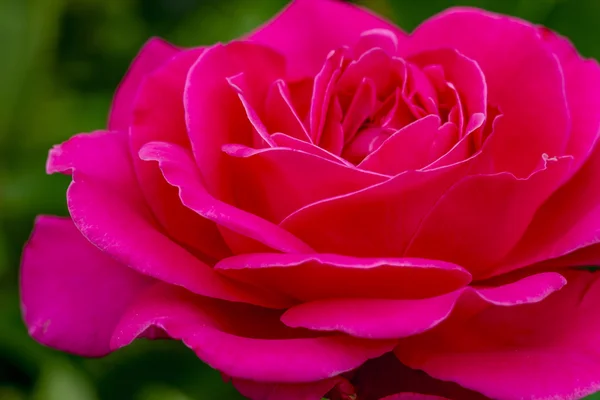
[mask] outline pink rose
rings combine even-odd
[[[116,94],[107,130],[77,135],[51,150],[46,170],[73,176],[67,195],[70,218],[39,216],[22,259],[22,309],[30,334],[44,345],[86,356],[102,356],[139,338],[167,337],[185,342],[199,358],[225,375],[249,399],[438,399],[577,399],[600,389],[600,279],[582,266],[600,265],[600,145],[595,145],[600,127],[600,69],[597,62],[583,59],[565,38],[523,21],[474,9],[456,8],[429,19],[409,35],[366,11],[332,0],[297,0],[272,21],[240,41],[203,48],[180,49],[154,38],[142,49]]]

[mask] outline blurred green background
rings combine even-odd
[[[137,51],[148,37],[158,35],[180,46],[195,46],[230,40],[261,24],[285,4],[283,0],[0,0],[0,338],[0,400],[130,400],[236,399],[240,397],[212,371],[181,345],[169,342],[139,342],[104,359],[88,360],[55,352],[34,343],[27,335],[20,318],[18,295],[18,267],[21,248],[29,234],[34,216],[40,213],[66,215],[65,192],[69,179],[63,176],[45,176],[44,169],[46,154],[52,145],[63,141],[73,134],[103,128],[113,91]],[[407,30],[412,30],[421,20],[454,4],[472,5],[519,16],[550,27],[571,38],[584,55],[600,59],[600,0],[475,0],[467,1],[432,0],[363,0],[358,2],[386,16]]]

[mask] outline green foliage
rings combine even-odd
[[[1,0],[0,9],[0,134],[0,400],[106,400],[123,399],[146,400],[235,399],[242,398],[212,370],[197,360],[193,353],[176,342],[139,342],[104,359],[88,360],[63,354],[41,347],[30,339],[21,321],[18,298],[18,268],[21,249],[29,234],[34,216],[39,213],[66,215],[65,191],[70,179],[62,176],[45,176],[44,167],[47,149],[72,135],[104,127],[112,93],[136,52],[149,36],[161,36],[181,46],[201,45],[230,40],[259,25],[283,6],[286,0],[205,0],[201,1],[187,0]],[[570,37],[584,55],[600,58],[599,32],[600,4],[597,0],[431,0],[419,2],[412,0],[361,0],[361,4],[383,14],[408,30],[435,12],[455,4],[477,6],[520,16],[548,26]]]

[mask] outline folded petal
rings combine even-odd
[[[308,246],[288,232],[276,225],[264,219],[218,200],[209,194],[203,186],[196,167],[188,151],[178,146],[167,143],[154,142],[146,145],[141,151],[140,158],[149,161],[157,161],[167,181],[172,185],[179,188],[181,200],[188,207],[200,215],[228,229],[257,241],[274,249],[285,252],[313,252]]]
[[[222,145],[233,143],[252,145],[255,132],[236,90],[230,84],[227,79],[242,74],[245,82],[244,98],[254,107],[264,103],[271,85],[285,75],[285,60],[273,50],[259,45],[246,42],[234,42],[226,45],[216,45],[205,50],[190,70],[187,79],[184,95],[186,122],[195,159],[208,192],[226,201],[231,199],[231,188],[226,185],[231,182],[230,172],[223,164],[224,155],[221,150]]]
[[[564,155],[570,131],[570,120],[564,87],[564,81],[560,63],[538,33],[537,28],[517,19],[468,8],[455,8],[442,13],[426,21],[415,30],[408,40],[400,43],[399,52],[403,54],[413,54],[430,49],[449,48],[454,49],[477,63],[483,72],[487,84],[489,104],[500,108],[505,117],[495,127],[494,141],[489,154],[495,172],[509,171],[520,177],[527,176],[537,165],[540,156],[544,153],[554,156]]]
[[[451,125],[445,124],[441,126],[441,122],[439,117],[435,115],[429,115],[404,127],[393,134],[377,149],[366,157],[357,167],[379,173],[391,175],[395,175],[410,169],[419,169],[426,166],[431,162],[430,155],[432,146],[436,138],[442,133],[442,129],[446,129]]]
[[[320,157],[349,167],[353,167],[353,164],[342,158],[330,152],[307,141],[300,140],[282,133],[276,133],[271,136],[278,146],[298,150],[315,155]]]
[[[310,142],[310,139],[307,128],[303,122],[298,110],[293,105],[289,88],[283,80],[277,80],[270,87],[266,100],[266,109],[270,111],[265,114],[265,123],[267,127],[272,134],[278,133],[283,133],[291,137],[301,141]]]
[[[182,50],[159,38],[152,38],[146,42],[130,66],[128,71],[119,86],[115,94],[111,108],[108,124],[109,130],[127,130],[131,122],[133,103],[136,98],[139,87],[147,75],[162,65]]]
[[[329,52],[343,46],[351,46],[358,42],[361,35],[366,31],[377,29],[388,30],[396,36],[396,41],[404,39],[406,34],[392,24],[358,7],[335,0],[295,0],[285,9],[271,21],[249,36],[249,40],[269,46],[284,55],[288,61],[290,74],[293,78],[303,76],[314,75],[322,65]]]
[[[101,251],[86,239],[68,218],[41,216],[36,219],[32,235],[24,249],[21,270],[21,300],[23,316],[31,336],[43,344],[64,351],[90,357],[103,356],[110,352],[110,339],[117,324],[129,305],[151,283],[151,279],[134,271]]]
[[[406,246],[422,220],[448,188],[467,172],[468,167],[467,163],[459,163],[451,166],[428,171],[407,171],[381,183],[357,192],[328,199],[311,204],[290,215],[279,225],[303,240],[318,252],[343,254],[360,257],[403,257]]]
[[[129,132],[133,163],[137,177],[146,200],[157,220],[171,237],[195,250],[208,261],[217,260],[231,253],[224,242],[214,222],[199,216],[181,203],[176,189],[167,183],[158,168],[140,159],[138,153],[142,146],[151,141],[166,141],[190,148],[185,121],[185,114],[183,104],[183,95],[187,72],[202,53],[203,49],[192,49],[181,52],[152,73],[148,74],[139,89],[139,95],[133,105],[133,119]]]
[[[508,399],[533,398],[579,399],[600,390],[600,351],[597,338],[600,321],[597,306],[600,296],[599,275],[588,271],[573,271],[564,273],[568,283],[563,289],[536,303],[513,306],[489,306],[475,314],[468,312],[464,314],[459,310],[444,324],[420,336],[401,340],[396,352],[400,360],[410,367],[423,370],[435,378],[454,382],[492,398]]]
[[[475,277],[503,258],[516,245],[531,222],[537,210],[562,181],[571,166],[572,158],[562,158],[557,160],[545,159],[545,166],[526,178],[520,179],[509,173],[469,176],[458,182],[446,193],[424,219],[406,251],[406,256],[435,258],[459,264],[468,269]]]
[[[219,262],[215,267],[220,272],[229,277],[269,290],[278,291],[297,300],[306,301],[338,297],[377,298],[399,298],[403,299],[429,297],[452,291],[462,287],[470,282],[470,275],[459,266],[438,261],[415,259],[356,258],[331,254],[283,254],[271,253],[241,255],[227,258]]]
[[[340,331],[356,337],[379,339],[387,339],[409,337],[429,330],[441,323],[449,316],[458,301],[465,297],[477,307],[489,304],[506,306],[539,301],[564,286],[566,280],[558,273],[542,273],[494,288],[475,288],[469,287],[435,297],[409,300],[349,298],[319,300],[294,306],[283,314],[282,321],[290,327],[324,331]]]
[[[223,278],[211,268],[164,234],[155,221],[140,191],[133,170],[126,135],[122,133],[100,131],[90,134],[77,135],[61,145],[54,147],[49,154],[48,172],[72,171],[72,182],[67,193],[68,208],[76,226],[88,240],[123,264],[129,266],[139,272],[166,282],[185,287],[192,291],[203,295],[236,301],[243,301],[257,304],[282,306],[280,300],[264,298],[253,289],[240,286]]]
[[[358,339],[340,335],[317,337],[306,337],[306,332],[289,330],[279,323],[279,312],[246,305],[207,299],[170,285],[158,284],[132,306],[117,328],[112,341],[113,347],[117,348],[128,344],[150,327],[158,327],[164,330],[171,338],[181,340],[197,354],[199,358],[214,368],[232,377],[261,382],[284,383],[296,383],[311,382],[334,377],[341,373],[354,369],[370,358],[377,357],[390,350],[396,341],[375,341]]]
[[[242,145],[225,145],[223,151],[231,157],[228,163],[235,174],[233,193],[238,207],[278,224],[291,213],[314,202],[357,191],[384,181],[386,177],[379,174],[359,170],[353,166],[347,166],[301,150],[278,147],[260,150],[255,150]]]

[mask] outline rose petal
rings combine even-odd
[[[21,271],[21,298],[23,317],[32,337],[45,345],[64,351],[90,357],[103,356],[110,352],[110,339],[119,320],[131,303],[153,280],[119,263],[86,240],[68,218],[38,216],[32,235],[24,250]]]
[[[167,42],[159,38],[151,38],[143,46],[130,66],[128,71],[119,86],[115,94],[112,104],[109,117],[108,126],[109,130],[127,130],[131,122],[132,114],[132,106],[137,95],[138,90],[145,77],[181,51],[181,50]]]
[[[539,162],[539,157],[544,153],[554,156],[564,155],[570,129],[570,120],[564,89],[564,80],[559,62],[540,37],[536,28],[517,19],[468,8],[455,8],[435,16],[418,27],[408,40],[400,43],[399,53],[414,54],[428,49],[451,48],[477,62],[484,74],[488,89],[488,100],[490,104],[499,107],[504,115],[495,128],[494,142],[490,149],[489,157],[493,160],[494,172],[509,171],[520,177],[529,175]]]
[[[349,298],[343,299],[326,299],[305,303],[292,307],[283,314],[282,321],[290,327],[324,331],[340,331],[355,337],[375,339],[388,339],[409,337],[429,330],[441,323],[449,316],[459,299],[476,293],[480,303],[506,306],[537,302],[564,286],[565,280],[561,275],[554,273],[543,273],[501,286],[492,288],[475,288],[469,287],[435,297],[410,300],[378,299]]]
[[[129,266],[139,272],[166,282],[185,287],[192,291],[203,295],[236,301],[280,307],[283,300],[259,293],[254,289],[244,287],[224,279],[211,268],[161,232],[148,208],[138,187],[132,167],[126,134],[100,131],[90,134],[77,135],[61,145],[55,147],[49,152],[48,173],[72,171],[72,182],[67,193],[67,201],[70,213],[76,226],[88,240],[123,264]]]
[[[503,258],[517,243],[529,225],[536,211],[556,188],[571,166],[572,158],[562,158],[557,160],[545,159],[545,166],[526,178],[520,179],[509,173],[469,176],[458,182],[442,197],[422,223],[406,251],[406,256],[435,258],[459,264],[465,267],[472,273],[477,276]]]
[[[597,141],[600,130],[600,113],[596,112],[600,106],[600,67],[597,61],[592,59],[583,59],[577,52],[574,46],[565,39],[546,29],[542,36],[559,58],[564,75],[566,93],[571,115],[572,125],[572,130],[567,147],[566,153],[574,156],[574,171],[585,162]]]
[[[384,50],[388,55],[393,56],[396,54],[398,45],[398,38],[395,32],[388,29],[376,28],[361,33],[360,37],[357,42],[353,47],[354,55],[355,58],[359,58],[363,54],[373,48],[378,48]]]
[[[234,42],[227,45],[217,45],[207,49],[188,72],[184,100],[187,127],[195,159],[208,192],[226,202],[232,199],[226,183],[230,182],[230,172],[222,165],[225,157],[220,148],[225,144],[234,143],[252,145],[254,132],[238,94],[230,85],[227,78],[243,73],[246,85],[244,95],[249,104],[256,106],[263,102],[272,83],[284,75],[285,63],[280,55],[265,47],[245,42]]]
[[[181,204],[177,190],[167,183],[156,166],[150,165],[139,158],[138,153],[141,147],[150,141],[167,141],[189,148],[190,144],[187,135],[183,105],[183,93],[187,71],[202,53],[203,49],[192,49],[180,53],[146,77],[139,90],[139,95],[133,106],[133,121],[129,130],[131,147],[135,171],[146,200],[154,215],[169,235],[179,242],[196,250],[200,256],[204,255],[207,261],[217,260],[231,254],[214,223],[198,215]]]
[[[431,162],[429,157],[433,143],[441,133],[442,128],[440,118],[436,115],[429,115],[404,127],[393,134],[376,150],[367,156],[358,166],[359,168],[383,174],[391,175],[395,175],[408,170],[414,170],[424,167]],[[445,124],[444,127],[453,126]]]
[[[403,257],[405,248],[423,218],[447,189],[467,172],[468,164],[459,163],[452,166],[429,171],[408,171],[381,183],[357,192],[332,198],[311,204],[295,212],[282,221],[280,225],[285,229],[303,240],[319,253],[334,253],[360,257]]]
[[[276,142],[277,146],[286,148],[299,150],[303,152],[311,154],[349,167],[354,167],[353,165],[341,157],[330,152],[309,142],[300,140],[282,133],[276,133],[272,135],[273,140]]]
[[[270,253],[272,254],[246,254],[227,258],[219,262],[214,268],[229,277],[269,290],[278,291],[303,302],[326,298],[347,297],[370,298],[419,298],[433,296],[452,291],[462,287],[470,282],[470,275],[458,266],[437,261],[414,259],[390,259],[380,258],[366,259],[329,254],[317,254],[311,255]]]
[[[248,39],[268,46],[283,54],[288,61],[289,71],[292,78],[315,75],[324,62],[326,57],[330,51],[341,47],[354,45],[365,31],[376,29],[383,29],[392,32],[400,42],[407,35],[392,24],[360,8],[340,1],[328,0],[295,0],[291,4],[272,20],[248,37]]]
[[[293,105],[289,89],[284,80],[277,80],[272,84],[266,99],[266,108],[268,111],[265,116],[265,123],[272,134],[280,132],[301,141],[309,142],[311,140],[306,127],[296,109]]]
[[[600,227],[600,205],[597,200],[600,195],[600,187],[597,183],[600,178],[600,147],[597,147],[584,165],[571,180],[555,192],[538,211],[518,245],[497,265],[487,271],[488,275],[497,274],[514,270],[521,267],[542,261],[559,257],[598,243]]]
[[[332,377],[355,368],[370,358],[377,357],[391,349],[396,341],[381,341],[363,340],[345,336],[303,337],[285,336],[280,336],[276,330],[279,314],[272,311],[240,304],[212,300],[197,296],[170,285],[158,284],[132,306],[116,330],[111,343],[114,348],[127,345],[151,326],[161,327],[171,338],[181,340],[197,354],[199,358],[214,368],[232,377],[262,382],[283,383],[296,383],[311,382]]]
[[[233,191],[236,200],[236,205],[243,209],[273,222],[278,223],[291,213],[307,205],[327,198],[357,191],[386,180],[384,176],[350,167],[298,150],[293,150],[282,147],[259,150],[254,150],[241,145],[225,145],[223,151],[232,157],[230,161],[231,169],[235,173],[236,179]]]
[[[308,246],[288,232],[282,229],[276,225],[261,218],[218,200],[209,194],[203,186],[196,167],[188,151],[178,146],[167,143],[154,142],[146,145],[140,152],[140,157],[144,160],[157,162],[167,181],[172,185],[179,188],[182,203],[200,215],[226,228],[255,240],[274,249],[285,252],[313,252]]]
[[[460,312],[438,328],[420,336],[402,340],[395,352],[401,361],[412,368],[422,369],[434,378],[451,381],[490,397],[503,399],[534,398],[579,399],[600,390],[600,361],[597,334],[600,324],[597,307],[600,296],[599,275],[585,271],[575,271],[565,274],[568,283],[563,289],[540,302],[513,307],[491,306],[474,315],[469,313],[463,317]]]

